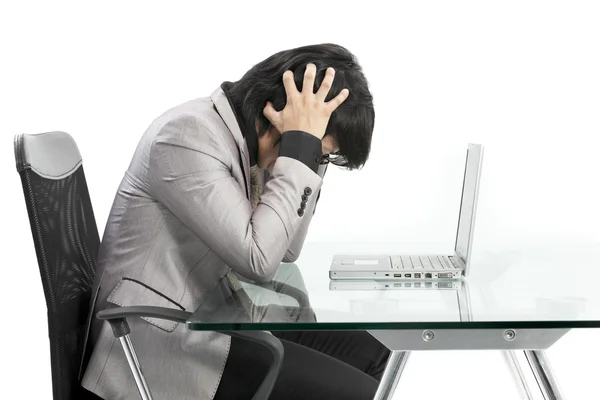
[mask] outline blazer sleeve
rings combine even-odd
[[[310,216],[311,212],[299,212],[303,194],[308,194],[307,209],[313,209],[316,197],[322,184],[322,178],[301,162],[287,157],[279,157],[274,166],[271,179],[265,184],[260,203],[254,211],[243,189],[231,174],[232,156],[216,128],[209,128],[204,120],[194,115],[179,115],[166,123],[160,128],[151,146],[148,170],[150,194],[207,244],[216,255],[241,276],[260,282],[270,281],[305,218]]]
[[[314,214],[320,194],[320,189],[313,204],[304,217],[299,228],[296,233],[283,259],[283,262],[295,262],[299,257],[307,235],[310,223]],[[329,164],[328,164],[319,165],[317,174],[323,179]]]

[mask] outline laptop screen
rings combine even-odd
[[[467,154],[461,202],[455,247],[456,253],[466,265],[469,258],[469,254],[471,247],[477,199],[480,169],[483,150],[482,146],[477,144],[469,144]]]

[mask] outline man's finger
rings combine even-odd
[[[288,100],[294,96],[298,95],[299,93],[295,84],[294,79],[294,75],[292,71],[288,70],[283,74],[283,81],[287,97]]]
[[[326,103],[329,113],[332,113],[348,98],[349,94],[349,89],[345,88],[334,98],[328,102]]]
[[[332,86],[335,74],[334,69],[330,67],[326,71],[325,77],[324,78],[319,89],[316,94],[317,101],[322,102],[324,101]]]
[[[314,92],[314,84],[316,73],[316,68],[315,64],[309,63],[306,68],[304,76],[302,91],[303,94],[308,93],[313,94]]]
[[[274,126],[278,124],[279,120],[279,112],[276,111],[271,102],[267,102],[266,106],[264,107],[263,112],[264,115]]]

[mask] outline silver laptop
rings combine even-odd
[[[480,178],[483,156],[483,146],[479,144],[468,144],[467,153],[457,231],[454,255],[334,255],[329,274],[332,280],[384,280],[388,279],[417,280],[425,280],[436,279],[453,280],[460,279],[468,274],[473,237]]]

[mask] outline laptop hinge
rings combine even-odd
[[[461,257],[456,253],[455,254],[455,255],[451,257],[449,257],[452,263],[462,271],[465,271],[466,267],[466,266]]]

